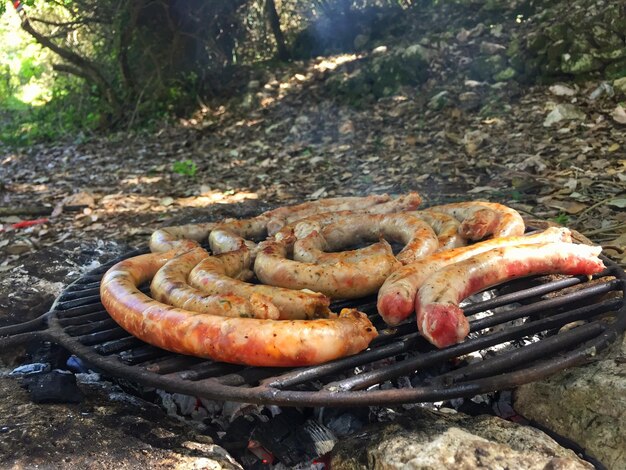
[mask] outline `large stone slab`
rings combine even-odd
[[[572,451],[562,448],[546,434],[534,428],[520,425],[492,416],[473,417],[458,413],[451,414],[431,411],[417,408],[381,427],[373,428],[342,441],[334,448],[331,465],[334,470],[379,469],[418,469],[422,470],[450,468],[467,469],[489,468],[498,469],[593,469],[592,465],[578,458]]]
[[[621,470],[626,468],[626,340],[623,339],[612,347],[604,358],[595,363],[562,372],[545,380],[521,386],[515,393],[514,407],[518,413],[576,442],[610,469]]]

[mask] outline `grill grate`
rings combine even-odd
[[[356,406],[445,400],[509,388],[545,377],[560,370],[586,362],[618,336],[626,327],[626,308],[623,300],[626,289],[626,273],[610,260],[603,258],[609,268],[590,281],[583,277],[568,277],[554,281],[534,277],[533,283],[516,281],[502,286],[491,299],[472,303],[463,308],[467,316],[472,314],[470,339],[442,350],[435,349],[418,334],[414,320],[387,330],[376,312],[375,299],[371,297],[349,302],[336,302],[332,308],[354,307],[368,314],[380,333],[367,350],[359,354],[316,366],[291,369],[251,367],[221,363],[172,353],[149,345],[128,334],[111,319],[100,302],[99,283],[102,276],[118,259],[91,272],[70,285],[56,301],[51,312],[26,324],[0,329],[1,348],[30,339],[48,339],[56,342],[109,374],[166,390],[211,399],[294,406]],[[469,361],[467,355],[481,353],[485,357],[479,362]],[[584,324],[559,332],[563,326],[582,320]],[[127,254],[123,259],[145,252],[140,250]],[[546,294],[562,293],[545,298]]]

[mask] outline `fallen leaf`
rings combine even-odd
[[[580,213],[588,207],[588,205],[573,201],[564,201],[552,199],[553,200],[545,201],[542,203],[547,206],[559,209],[567,213],[572,215]]]
[[[321,196],[326,192],[326,188],[324,187],[322,187],[310,195],[310,199],[314,199],[313,200],[317,199]]]
[[[615,121],[621,124],[626,124],[626,111],[624,107],[620,105],[617,105],[615,109],[613,111],[611,115],[614,120]]]
[[[477,186],[467,191],[467,193],[473,194],[475,193],[486,192],[490,192],[497,191],[497,188],[496,188],[489,186]]]
[[[70,195],[64,198],[62,202],[63,206],[95,206],[95,201],[93,196],[87,192],[82,191],[77,193]]]
[[[162,206],[166,206],[166,207],[171,205],[174,203],[174,199],[171,197],[168,196],[163,198],[159,201],[159,204]]]
[[[610,206],[621,208],[626,208],[626,198],[615,198],[606,203]]]

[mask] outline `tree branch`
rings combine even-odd
[[[92,62],[70,50],[64,48],[55,43],[49,38],[45,36],[33,28],[28,19],[25,19],[22,23],[22,28],[32,36],[38,43],[54,52],[62,58],[76,67],[82,70],[82,77],[96,84],[102,95],[117,111],[122,107],[119,100],[112,87],[98,69]]]

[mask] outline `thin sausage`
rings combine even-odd
[[[523,234],[525,230],[525,224],[520,214],[513,209],[501,204],[479,201],[454,203],[430,207],[428,210],[446,213],[458,219],[461,223],[459,233],[465,238],[472,240],[480,240],[489,235],[495,237],[518,236]]]
[[[143,294],[136,286],[151,279],[159,268],[171,257],[157,253],[145,255],[125,260],[115,265],[105,274],[100,287],[102,303],[113,319],[132,335],[155,346],[178,353],[208,358],[218,361],[256,366],[301,366],[317,364],[363,351],[378,333],[365,314],[351,309],[344,309],[337,318],[332,319],[283,321],[225,317],[196,313],[163,304]]]
[[[250,284],[240,279],[239,275],[243,268],[248,269],[250,257],[247,248],[212,257],[208,257],[195,266],[189,275],[189,283],[203,292],[209,294],[230,294],[245,298],[252,298],[259,295],[269,299],[277,310],[277,318],[281,320],[294,319],[328,318],[331,313],[329,309],[330,299],[320,293],[309,291],[288,289],[263,285]]]
[[[401,243],[405,246],[396,256],[399,261],[406,264],[421,258],[436,251],[439,245],[436,235],[430,226],[424,221],[415,216],[408,213],[376,214],[363,214],[353,213],[340,218],[338,222],[327,225],[322,230],[322,235],[331,249],[336,249],[347,244],[354,244],[366,241],[374,241],[382,237],[390,241]]]
[[[444,213],[431,210],[423,210],[408,213],[423,220],[431,226],[437,236],[439,247],[437,251],[441,251],[460,247],[467,245],[466,241],[459,232],[460,223],[456,218]]]
[[[357,198],[339,198],[323,200],[316,205],[313,203],[306,203],[300,206],[313,205],[289,212],[284,211],[280,208],[273,211],[266,212],[265,214],[273,219],[268,225],[268,232],[270,236],[275,234],[286,225],[292,224],[296,221],[313,216],[317,214],[322,214],[331,212],[335,213],[347,211],[362,212],[376,214],[381,214],[405,211],[414,210],[421,204],[422,200],[421,196],[417,192],[412,192],[405,195],[402,195],[395,199],[390,199],[388,195],[378,196],[372,196]],[[324,201],[335,201],[333,204]]]
[[[166,227],[157,230],[151,235],[150,248],[151,252],[166,252],[175,249],[183,251],[192,249],[199,246],[199,242],[206,240],[210,233],[215,228],[216,223],[201,223],[197,224],[191,224],[179,226]]]
[[[377,304],[378,312],[388,325],[396,325],[410,316],[414,310],[414,300],[420,286],[434,273],[447,265],[467,259],[478,254],[498,247],[562,241],[571,242],[571,232],[565,228],[549,228],[543,232],[528,236],[495,238],[471,245],[437,253],[400,268],[389,276],[379,291]]]
[[[293,239],[284,239],[280,240],[268,240],[260,244],[254,266],[254,271],[261,283],[292,289],[307,289],[322,293],[330,298],[357,298],[376,293],[384,281],[400,264],[392,254],[374,256],[349,263],[340,261],[334,264],[319,265],[308,263],[303,263],[288,259],[287,254],[292,249]],[[388,243],[383,240],[381,243]]]
[[[418,329],[426,339],[436,346],[442,348],[463,341],[469,332],[469,323],[458,305],[460,301],[473,294],[510,280],[531,275],[546,274],[590,275],[602,271],[605,267],[598,257],[601,251],[600,247],[560,242],[502,247],[494,249],[440,269],[421,286],[415,300]]]
[[[301,262],[319,264],[333,264],[338,262],[353,263],[368,257],[384,255],[389,255],[393,256],[393,252],[389,244],[380,242],[374,243],[365,247],[353,250],[346,250],[335,252],[329,252],[337,247],[330,248],[325,238],[317,230],[313,230],[301,239],[297,240],[294,244],[293,249],[293,260]]]
[[[209,257],[209,253],[201,248],[196,248],[188,252],[180,255],[165,263],[163,267],[158,270],[151,282],[151,292],[154,299],[186,310],[195,312],[234,317],[268,318],[273,319],[279,318],[278,310],[270,298],[259,293],[247,297],[243,297],[230,292],[216,295],[209,295],[189,285],[187,281],[189,275],[193,268],[203,260]],[[241,275],[249,267],[250,261],[240,260],[230,260],[231,272]]]

